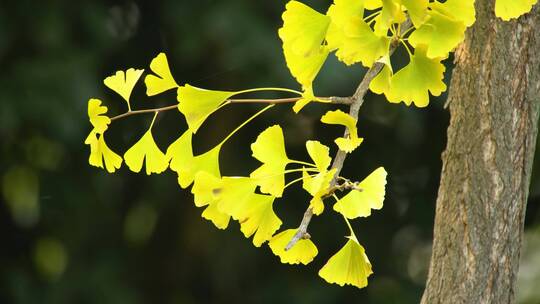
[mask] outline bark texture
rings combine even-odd
[[[451,115],[447,147],[443,155],[443,166],[436,208],[433,249],[428,277],[422,303],[514,303],[516,288],[516,278],[521,248],[526,204],[536,140],[540,97],[540,12],[537,4],[531,13],[511,22],[505,22],[494,17],[494,0],[476,0],[477,22],[468,31],[464,42],[456,52],[456,67],[453,72],[448,101]]]

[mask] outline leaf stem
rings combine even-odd
[[[266,91],[274,91],[287,92],[295,94],[302,95],[302,92],[296,90],[285,88],[272,87],[268,87],[266,88],[255,88],[238,91],[234,94],[236,95],[253,92]]]
[[[302,161],[294,160],[290,160],[290,163],[298,164],[307,166],[312,167],[316,167],[316,165],[314,164]]]
[[[159,112],[157,111],[156,111],[150,125],[149,129],[152,129],[153,126]]]
[[[274,106],[274,104],[270,104],[261,110],[256,113],[241,124],[230,133],[225,139],[221,141],[219,145],[222,145],[228,140],[243,127],[258,116]]]

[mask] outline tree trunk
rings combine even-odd
[[[451,117],[446,151],[442,154],[443,166],[436,211],[433,248],[428,277],[422,303],[513,303],[516,291],[516,278],[521,249],[525,211],[536,140],[540,97],[540,11],[537,5],[532,12],[522,17],[517,21],[505,22],[494,17],[494,0],[476,0],[477,22],[468,31],[464,42],[456,52],[456,67],[453,73],[448,99]]]

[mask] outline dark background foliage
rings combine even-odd
[[[125,102],[102,84],[103,78],[127,67],[146,68],[157,52],[166,51],[176,81],[207,88],[232,90],[262,86],[298,87],[286,68],[276,31],[280,26],[284,1],[185,1],[173,0],[133,2],[119,1],[43,1],[19,0],[0,3],[0,169],[2,186],[0,200],[0,303],[306,303],[341,303],[347,301],[370,303],[417,303],[422,293],[429,260],[435,202],[441,166],[440,155],[445,145],[448,112],[443,107],[446,96],[431,99],[431,105],[425,109],[390,104],[378,95],[368,94],[359,119],[359,134],[366,139],[360,148],[347,159],[343,175],[358,181],[380,165],[390,172],[385,207],[368,218],[352,223],[373,264],[374,272],[366,289],[325,284],[316,274],[325,261],[345,243],[346,226],[329,206],[326,213],[314,219],[309,230],[320,251],[316,260],[306,267],[282,265],[265,244],[257,249],[241,234],[235,222],[224,232],[200,217],[201,210],[194,207],[190,191],[179,189],[173,172],[151,176],[131,174],[124,165],[114,176],[87,164],[89,149],[82,143],[90,129],[85,110],[90,97],[102,98],[111,113],[125,112]],[[332,140],[343,132],[339,127],[323,127],[318,121],[329,105],[312,104],[295,116],[288,105],[276,107],[241,131],[224,149],[221,158],[224,175],[246,175],[257,166],[248,147],[258,133],[276,122],[284,127],[288,152],[292,157],[305,158],[304,142],[316,138],[335,149]],[[540,295],[534,286],[540,279],[540,213],[537,202],[540,191],[540,180],[533,177],[526,224],[526,247],[519,282],[519,302],[538,303]],[[212,116],[194,139],[197,153],[205,151],[262,106],[258,105],[233,105]],[[360,66],[346,67],[331,56],[316,81],[316,93],[322,96],[351,95],[364,72]],[[152,116],[142,115],[114,123],[108,134],[109,145],[121,154],[142,135]],[[297,226],[308,201],[307,193],[295,187],[275,204],[285,228]],[[153,133],[163,151],[186,127],[181,114],[173,111],[160,116]],[[175,92],[148,99],[141,81],[132,96],[134,109],[176,104]],[[320,0],[310,4],[323,12],[330,2]],[[397,53],[398,66],[407,55]],[[452,63],[450,58],[446,63],[448,79]]]

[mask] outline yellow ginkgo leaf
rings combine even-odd
[[[147,75],[145,79],[145,83],[147,88],[146,92],[148,96],[156,95],[171,89],[177,88],[178,86],[171,73],[165,53],[160,53],[150,62],[150,70],[157,75]]]
[[[107,113],[107,106],[101,106],[101,100],[97,99],[90,99],[88,102],[88,114],[90,122],[93,126],[96,133],[101,134],[106,131],[111,121],[109,117],[101,114]]]
[[[257,186],[254,180],[248,177],[222,177],[220,188],[215,190],[215,196],[217,200],[218,209],[222,212],[229,215],[236,220],[242,220],[248,217],[246,213],[250,206],[251,205],[256,203],[252,202],[258,200],[261,195],[254,193]]]
[[[219,166],[219,156],[221,145],[219,145],[200,155],[195,156],[190,160],[186,163],[182,163],[177,166],[175,171],[178,173],[178,182],[182,188],[187,188],[194,180],[196,174],[202,171],[209,173],[217,177],[221,176]]]
[[[328,47],[322,46],[307,56],[298,55],[289,49],[283,49],[287,65],[291,73],[304,90],[308,90],[312,88],[312,83],[317,75],[329,54]]]
[[[503,20],[507,21],[511,19],[517,18],[526,13],[530,12],[532,8],[537,2],[537,0],[496,0],[495,5],[495,15]]]
[[[388,95],[390,90],[391,84],[391,79],[393,75],[391,67],[385,65],[377,76],[371,81],[369,85],[369,89],[373,92],[377,94],[383,94]]]
[[[404,12],[401,8],[401,0],[382,0],[382,8],[381,12],[375,19],[374,32],[379,36],[386,36],[389,29],[392,24],[405,22],[406,16]]]
[[[158,174],[166,170],[169,165],[168,160],[164,153],[159,148],[156,144],[150,129],[149,129],[136,144],[126,151],[124,158],[126,165],[134,172],[138,173],[142,168],[144,162],[145,162],[147,175],[154,173]]]
[[[282,16],[284,22],[283,27],[279,29],[278,33],[283,43],[283,48],[294,53],[300,57],[307,57],[314,53],[319,52],[320,47],[325,37],[327,29],[330,23],[330,17],[319,13],[303,3],[296,1],[289,1]]]
[[[306,148],[311,158],[314,162],[317,168],[320,172],[326,171],[330,165],[332,159],[329,154],[329,148],[318,141],[306,141]]]
[[[428,8],[428,4],[429,0],[401,0],[402,4],[406,8],[409,15],[413,24],[417,28],[423,24],[427,17]],[[462,1],[464,0],[459,0]]]
[[[334,283],[343,286],[347,284],[362,288],[368,285],[367,278],[373,273],[370,262],[363,247],[358,242],[355,237],[351,236],[345,245],[336,254],[331,257],[319,272],[319,276],[329,283]]]
[[[451,51],[463,40],[466,27],[463,22],[452,18],[435,10],[430,10],[428,14],[430,16],[424,24],[411,33],[408,40],[415,48],[421,45],[427,46],[427,50],[426,54],[428,58],[436,58],[441,57],[446,58],[449,52]]]
[[[339,148],[341,150],[348,153],[352,152],[354,150],[362,143],[363,139],[358,137],[356,125],[357,121],[352,117],[348,114],[340,110],[335,110],[333,111],[328,111],[325,115],[321,117],[321,122],[328,124],[337,124],[346,126],[348,133],[348,137],[338,138],[335,141]]]
[[[221,179],[209,173],[204,171],[199,171],[195,176],[193,186],[191,192],[194,196],[194,202],[197,207],[201,207],[216,202],[218,198],[219,192],[221,191],[222,183]]]
[[[348,0],[336,0],[330,7],[327,13],[331,18],[332,21],[327,33],[326,39],[330,49],[337,49],[336,55],[338,59],[348,65],[360,62],[367,67],[371,67],[373,62],[388,52],[389,42],[389,38],[375,34],[362,18],[364,9],[364,1]]]
[[[248,238],[253,234],[253,243],[256,247],[260,247],[265,242],[270,239],[274,233],[278,230],[282,223],[273,210],[273,204],[275,197],[268,195],[255,194],[255,196],[247,207],[244,218],[240,220],[241,230],[244,235]]]
[[[385,194],[386,178],[387,174],[384,168],[381,167],[375,170],[358,185],[359,190],[352,190],[338,201],[333,207],[333,209],[348,218],[353,219],[359,217],[368,217],[371,213],[371,209],[382,209]]]
[[[230,220],[230,216],[219,211],[216,204],[209,204],[203,212],[202,217],[208,220],[212,221],[213,224],[219,229],[226,229],[228,226]]]
[[[364,4],[365,8],[369,10],[374,10],[379,8],[382,7],[382,1],[380,0],[364,0],[365,3]]]
[[[327,14],[331,20],[326,36],[328,47],[333,50],[342,46],[345,32],[345,27],[350,21],[352,17],[363,16],[364,10],[364,1],[352,0],[334,0],[334,3],[328,8]]]
[[[295,264],[301,263],[306,265],[311,262],[318,253],[317,247],[315,245],[310,239],[300,239],[293,247],[288,250],[284,250],[286,246],[295,234],[298,229],[287,229],[277,234],[270,239],[269,246],[274,254],[279,257],[282,263]]]
[[[264,164],[250,174],[251,178],[255,179],[260,188],[261,192],[270,194],[276,197],[281,197],[284,189],[285,183],[284,171],[286,166],[290,161],[286,155],[283,132],[279,125],[275,125],[268,128],[259,135],[256,140],[251,146],[252,156]]]
[[[138,70],[131,68],[126,71],[117,71],[115,75],[110,76],[104,79],[104,84],[112,90],[119,94],[129,105],[131,93],[136,83],[144,71],[143,69]]]
[[[218,175],[211,174],[205,171],[198,171],[194,179],[194,184],[191,191],[194,195],[195,206],[200,207],[207,206],[203,212],[202,217],[210,221],[219,229],[226,229],[230,220],[230,216],[220,211],[218,205],[219,198],[218,195],[222,186],[222,182]]]
[[[108,147],[105,141],[103,133],[100,136],[98,140],[97,134],[94,129],[89,135],[85,141],[86,144],[90,145],[91,151],[89,159],[89,164],[93,166],[103,168],[103,161],[104,161],[106,170],[110,173],[114,172],[120,167],[122,162],[122,158]]]
[[[167,148],[166,155],[167,160],[170,161],[170,168],[177,173],[190,164],[193,158],[192,145],[192,134],[188,129],[176,140]]]
[[[348,65],[360,62],[366,67],[370,67],[381,57],[389,53],[390,38],[383,36],[379,36],[374,33],[366,22],[361,17],[353,17],[344,29],[344,37],[336,53],[337,58]]]
[[[324,203],[322,198],[329,193],[331,182],[333,179],[337,169],[331,169],[331,170],[318,173],[314,176],[309,175],[306,170],[303,170],[303,187],[306,191],[312,195],[312,199],[310,201],[310,206],[312,210],[315,215],[320,215],[324,210]]]
[[[390,90],[385,94],[389,102],[398,103],[403,100],[407,106],[413,103],[418,107],[426,107],[429,103],[429,92],[434,96],[439,96],[442,92],[446,90],[446,86],[443,81],[445,68],[441,62],[442,58],[428,58],[426,55],[426,47],[420,44],[415,50],[414,54],[411,58],[410,63],[392,76],[391,81]]]
[[[178,88],[178,93],[177,98],[179,103],[178,108],[179,110],[185,117],[189,127],[192,133],[196,133],[198,129],[210,114],[217,110],[221,104],[222,104],[229,98],[235,94],[235,92],[205,90],[187,84]]]
[[[448,0],[443,3],[437,1],[430,3],[430,7],[434,10],[447,16],[450,18],[463,22],[466,27],[471,26],[475,21],[475,9],[474,4],[475,0]]]

